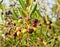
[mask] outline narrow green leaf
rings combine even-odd
[[[46,30],[46,37],[48,32],[48,27]]]
[[[29,4],[29,0],[26,0],[26,4],[28,5]]]
[[[55,45],[55,40],[52,40],[51,47],[54,47]]]
[[[3,16],[1,14],[1,18],[3,21]]]
[[[42,27],[40,27],[40,36],[43,35],[42,32]]]
[[[5,20],[5,16],[3,15],[1,15],[2,22],[3,21]]]
[[[18,0],[24,10],[26,10],[26,7],[23,0]]]
[[[6,8],[4,4],[0,4],[0,10],[1,8],[3,12],[4,10],[5,12]]]
[[[14,17],[12,16],[9,17],[12,18],[14,21],[15,19],[15,15]]]
[[[23,16],[22,12],[20,8],[18,8],[18,10],[21,16],[23,17]]]
[[[35,11],[35,15],[36,13],[37,17],[41,17],[42,18],[41,14],[37,11]]]
[[[30,16],[34,13],[37,7],[37,4],[35,4],[30,13]]]
[[[29,0],[26,0],[26,2],[29,2]]]
[[[26,13],[24,13],[22,9],[18,8],[19,12],[22,17],[26,17]]]
[[[40,33],[42,33],[42,26],[40,29]]]
[[[52,28],[52,30],[55,34],[55,29],[53,25]]]
[[[13,12],[14,13],[17,18],[18,16],[18,15],[15,11],[14,9]]]
[[[15,11],[14,9],[13,12],[14,16],[13,16],[16,20],[18,17],[18,15]]]

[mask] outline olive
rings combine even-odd
[[[33,22],[36,23],[38,22],[38,19],[34,19]]]
[[[10,34],[10,30],[7,30],[5,35],[6,35]]]
[[[15,39],[17,35],[17,32],[14,32],[13,36],[14,36]]]
[[[30,28],[28,29],[28,33],[32,33],[34,30]]]
[[[18,38],[19,37],[21,36],[21,32],[19,30],[17,33]]]
[[[38,39],[42,42],[43,42],[43,38],[41,37]]]
[[[33,23],[32,26],[35,27],[38,25],[35,23]]]

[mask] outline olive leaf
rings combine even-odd
[[[22,17],[26,17],[28,14],[26,13],[28,12],[22,9],[18,8],[18,10],[20,14]]]
[[[40,28],[40,36],[43,35],[42,30],[42,25]]]
[[[3,21],[3,16],[1,14],[1,18]]]
[[[17,18],[18,16],[18,15],[15,11],[14,9],[13,12],[14,13]]]
[[[19,19],[18,18],[18,14],[14,11],[16,10],[13,10],[13,15],[15,16],[9,16],[15,20]]]
[[[35,0],[26,0],[26,6],[30,6],[33,2]]]
[[[60,0],[58,0],[59,5],[60,4]]]
[[[24,16],[21,9],[19,8],[18,9],[19,13],[23,18]]]
[[[48,27],[46,30],[46,37],[48,32]]]
[[[4,4],[0,4],[0,10],[1,8],[3,12],[4,10],[5,12],[6,8]]]
[[[27,6],[31,5],[29,4],[29,0],[26,0],[26,6]]]
[[[2,21],[6,20],[5,19],[5,15],[2,15],[0,16]]]
[[[39,17],[42,18],[41,13],[40,15],[39,11],[36,10],[35,13],[37,15],[38,19]]]
[[[52,28],[52,30],[55,34],[55,29],[53,25]]]
[[[26,7],[23,0],[18,0],[23,9],[26,10]]]
[[[30,16],[34,13],[37,7],[37,4],[35,4],[33,8],[32,8],[30,12]]]

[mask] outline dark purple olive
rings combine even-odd
[[[10,22],[7,22],[8,25],[10,25]]]
[[[7,33],[4,34],[7,35]]]
[[[52,24],[52,21],[50,21],[50,24]]]
[[[49,41],[48,44],[51,44],[51,41]]]
[[[2,12],[1,14],[3,15],[5,13]]]
[[[36,0],[33,1],[35,2]]]
[[[10,34],[10,30],[7,30],[5,35],[6,35]]]
[[[9,9],[8,14],[12,14],[12,13]]]
[[[60,21],[60,16],[58,18]]]
[[[38,19],[34,19],[33,22],[36,23],[38,22]]]
[[[32,33],[34,30],[29,28],[28,31],[28,33]]]
[[[13,36],[14,36],[15,39],[17,35],[17,32],[14,32]]]
[[[15,22],[14,25],[15,26],[16,26]]]
[[[44,16],[43,19],[44,23],[46,23],[46,20]]]
[[[41,37],[38,39],[42,42],[43,42],[43,38]]]
[[[10,11],[6,11],[5,14],[8,15],[13,13],[9,10]]]
[[[13,32],[15,33],[12,35],[17,36],[17,32]]]
[[[22,19],[22,17],[20,16],[18,16],[18,19]]]
[[[51,25],[49,25],[48,28],[51,29]]]
[[[44,23],[46,23],[46,20],[44,20]]]
[[[58,38],[55,38],[55,40],[58,40]]]
[[[42,24],[38,25],[41,26],[42,26]]]

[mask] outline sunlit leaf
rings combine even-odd
[[[30,12],[30,16],[34,13],[37,7],[37,4],[35,4],[33,8],[32,8]]]
[[[15,19],[18,19],[18,14],[14,11],[16,10],[13,10],[13,14]],[[12,15],[11,17],[13,17]]]
[[[23,9],[26,10],[26,7],[23,0],[18,0]]]

